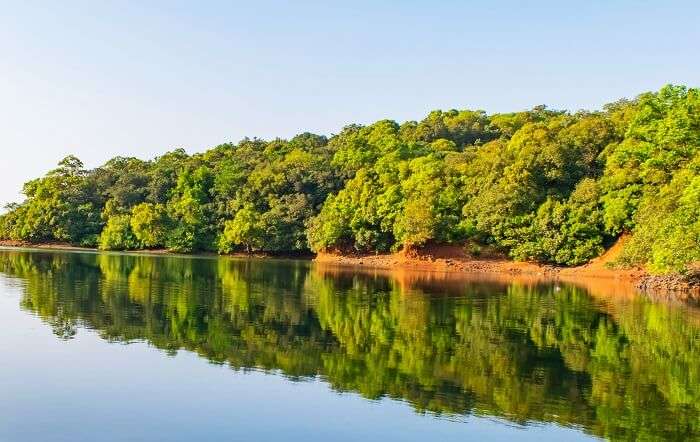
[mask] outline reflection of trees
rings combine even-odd
[[[85,254],[1,252],[0,272],[24,280],[23,306],[49,322],[60,337],[71,338],[77,326],[91,327],[111,341],[144,340],[165,351],[191,350],[211,361],[242,369],[256,368],[279,371],[290,377],[322,376],[336,390],[358,392],[369,399],[388,396],[408,401],[419,411],[460,414],[476,413],[503,417],[517,422],[550,421],[581,426],[591,433],[612,438],[684,438],[700,436],[700,326],[683,308],[652,303],[641,298],[614,301],[604,305],[574,286],[563,286],[560,290],[545,284],[513,284],[464,281],[397,280],[390,277],[313,271],[304,263]]]

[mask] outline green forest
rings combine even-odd
[[[622,266],[643,265],[655,273],[688,272],[700,259],[700,89],[669,85],[656,92],[604,105],[601,111],[556,111],[540,105],[528,111],[496,114],[467,110],[434,111],[421,121],[397,122],[385,119],[370,125],[349,125],[330,137],[305,132],[288,140],[245,139],[236,144],[223,144],[193,156],[178,148],[152,160],[118,157],[88,171],[77,157],[69,156],[47,175],[24,184],[25,202],[10,205],[0,219],[0,238],[33,243],[58,242],[110,250],[166,248],[178,252],[236,252],[307,253],[311,251],[387,252],[433,244],[463,245],[476,254],[485,247],[516,259],[571,266],[584,263],[599,255],[622,235],[631,236],[617,264]]]

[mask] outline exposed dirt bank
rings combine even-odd
[[[357,254],[319,253],[314,261],[321,263],[371,267],[383,269],[395,269],[399,268],[408,269],[456,272],[515,274],[522,275],[561,276],[578,276],[582,275],[599,277],[634,279],[646,274],[642,269],[623,270],[615,270],[608,268],[607,263],[615,259],[622,245],[617,244],[599,258],[584,266],[569,268],[531,262],[517,262],[495,254],[481,255],[477,257],[470,255],[461,246],[431,246],[418,250],[403,251],[392,254]]]
[[[415,270],[437,272],[464,273],[483,273],[532,277],[539,279],[555,279],[588,285],[595,284],[594,280],[601,280],[607,285],[613,282],[632,287],[636,290],[650,294],[656,297],[678,299],[700,298],[700,278],[677,275],[654,276],[641,268],[623,269],[614,269],[608,265],[618,257],[626,240],[624,237],[603,255],[582,266],[572,267],[560,267],[530,262],[516,262],[496,255],[474,257],[465,252],[463,247],[455,246],[432,246],[418,251],[400,252],[392,254],[362,254],[352,255],[332,253],[319,253],[315,259],[317,263],[328,265],[349,266],[387,270]]]

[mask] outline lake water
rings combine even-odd
[[[125,441],[284,440],[329,441],[573,440],[594,438],[691,440],[700,438],[700,314],[695,306],[654,302],[608,283],[584,286],[520,279],[477,279],[448,274],[375,272],[325,267],[302,261],[248,260],[38,251],[0,250],[0,441]]]

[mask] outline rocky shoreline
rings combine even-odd
[[[700,275],[694,274],[692,275],[647,275],[636,281],[635,286],[640,292],[652,295],[660,295],[665,298],[669,298],[683,300],[691,299],[700,300]]]

